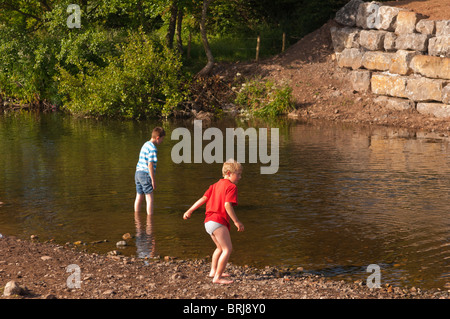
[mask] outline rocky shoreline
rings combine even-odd
[[[235,282],[229,285],[215,285],[207,276],[209,269],[209,261],[205,259],[183,260],[173,257],[168,257],[145,260],[127,256],[113,256],[106,254],[86,253],[74,248],[69,248],[49,242],[44,243],[33,240],[23,240],[5,235],[0,241],[0,291],[1,299],[185,299],[206,299],[210,300],[223,299],[357,299],[450,299],[450,291],[434,290],[425,291],[415,287],[407,288],[384,286],[380,288],[368,288],[364,282],[351,283],[330,280],[324,277],[305,273],[300,270],[289,270],[273,267],[262,269],[238,266],[231,264],[226,269]]]

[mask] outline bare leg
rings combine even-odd
[[[216,229],[211,237],[216,244],[217,247],[213,255],[213,258],[211,270],[212,273],[215,267],[215,271],[213,279],[213,283],[224,284],[229,284],[233,282],[232,280],[227,280],[222,277],[225,277],[224,271],[225,269],[232,250],[232,246],[230,234],[227,227],[223,226]]]
[[[136,195],[136,198],[134,204],[134,209],[135,213],[139,213],[140,209],[140,207],[144,198],[144,195],[139,194],[138,192]]]
[[[216,272],[218,260],[222,252],[221,248],[218,245],[217,247],[217,242],[216,244],[217,248],[215,250],[212,256],[211,269],[209,275],[209,277],[213,278]],[[215,241],[214,236],[210,236],[214,239],[212,240]]]
[[[146,207],[147,215],[152,216],[153,216],[153,197],[153,192],[149,194],[147,194],[145,195],[146,203]]]
[[[211,269],[209,275],[207,276],[213,279],[216,273],[218,261],[221,254],[222,254],[222,250],[220,246],[216,240],[214,236],[211,236],[217,247],[213,254],[212,259],[211,265]],[[223,273],[222,272],[222,277],[229,277],[229,274]]]

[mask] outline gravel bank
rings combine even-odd
[[[137,259],[132,257],[103,255],[88,253],[54,244],[23,240],[6,236],[0,239],[0,294],[2,299],[138,299],[324,299],[449,299],[449,292],[440,290],[426,291],[416,288],[402,288],[390,286],[370,289],[363,283],[346,283],[342,281],[333,281],[326,278],[297,271],[288,272],[277,268],[258,269],[250,267],[242,267],[231,264],[226,269],[235,282],[229,285],[215,285],[207,276],[210,266],[208,260],[180,260],[172,257],[150,260]],[[4,297],[5,287],[10,280],[16,282],[20,286],[18,294]]]

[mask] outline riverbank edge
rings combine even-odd
[[[212,299],[375,299],[450,299],[450,292],[437,289],[428,290],[412,287],[395,287],[382,284],[380,288],[368,288],[365,282],[350,283],[332,280],[322,276],[309,274],[300,270],[288,271],[280,267],[268,267],[260,269],[249,266],[228,265],[227,270],[234,282],[229,285],[221,285],[213,284],[211,278],[207,277],[210,265],[207,259],[184,260],[169,256],[147,260],[127,256],[89,253],[48,242],[20,239],[13,236],[3,236],[0,240],[0,299]],[[6,285],[12,281],[19,285],[19,290],[14,294],[7,296]]]

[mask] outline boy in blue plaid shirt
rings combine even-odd
[[[134,205],[134,209],[135,213],[138,213],[144,197],[146,201],[146,210],[148,215],[153,216],[153,192],[156,188],[155,173],[157,162],[157,150],[156,146],[162,143],[164,139],[165,133],[164,129],[160,127],[153,128],[151,139],[144,144],[141,149],[138,162],[136,168],[135,178],[136,190],[137,193]]]

